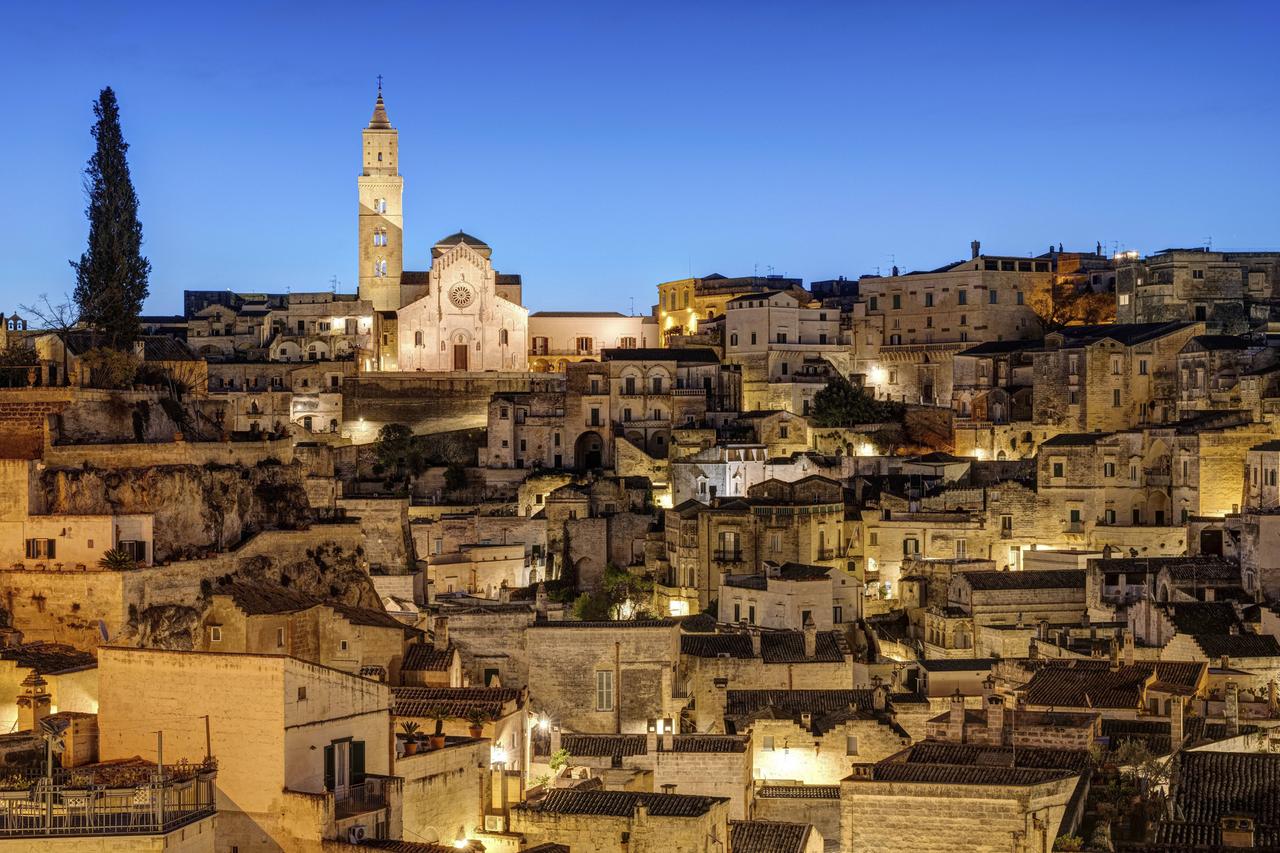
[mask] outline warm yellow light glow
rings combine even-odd
[[[550,726],[550,722],[548,718],[543,717],[539,719],[537,724],[540,731],[547,731]]]
[[[689,615],[689,605],[687,601],[679,600],[671,600],[668,607],[670,616],[676,617]]]
[[[654,497],[654,502],[657,507],[665,509],[670,509],[673,505],[673,499],[670,492],[663,493],[657,493]]]
[[[508,759],[508,754],[506,749],[500,747],[492,749],[491,753],[491,763],[496,764],[505,763]]]
[[[974,450],[973,457],[980,460],[985,460],[988,455],[986,449],[978,448]]]
[[[876,448],[870,442],[864,442],[856,448],[856,455],[861,457],[876,456]]]
[[[465,839],[458,839],[453,842],[453,846],[458,849],[463,849],[469,846],[469,841]]]
[[[879,366],[872,366],[868,371],[867,376],[872,385],[880,385],[885,383],[887,376],[885,369]]]

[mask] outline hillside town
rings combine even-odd
[[[655,283],[651,311],[528,310],[525,295],[555,288],[505,268],[502,249],[462,230],[434,241],[406,219],[395,114],[380,85],[359,134],[357,291],[184,290],[181,315],[153,316],[96,297],[105,236],[78,264],[80,314],[7,306],[0,335],[0,851],[388,851],[410,853],[860,853],[867,851],[1213,851],[1280,846],[1280,252],[1184,247],[1142,251],[974,240],[942,267],[812,280],[732,269]],[[116,102],[103,91],[100,154]],[[110,193],[111,159],[96,173]]]

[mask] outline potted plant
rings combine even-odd
[[[472,738],[478,738],[482,737],[485,724],[492,720],[491,715],[485,710],[479,707],[471,708],[467,713],[466,717],[469,723],[469,733]]]
[[[401,724],[401,729],[405,736],[405,755],[413,755],[417,753],[419,748],[418,732],[420,727],[418,723],[411,721],[407,721]]]
[[[434,719],[435,723],[434,731],[428,738],[430,745],[433,750],[443,748],[445,744],[444,726],[444,722],[448,715],[447,709],[439,705],[427,709],[426,716]]]

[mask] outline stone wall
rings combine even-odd
[[[628,624],[619,622],[590,627],[565,623],[566,627],[556,627],[554,623],[540,623],[529,628],[526,635],[532,707],[571,731],[587,733],[624,732],[645,733],[649,720],[676,716],[672,684],[679,647],[679,627],[674,623],[641,622]],[[597,710],[597,672],[612,672],[615,705],[609,710]]]
[[[874,852],[910,850],[920,853],[953,853],[959,849],[979,853],[1008,853],[1012,832],[1026,831],[1032,812],[1046,824],[1047,839],[1035,838],[1030,850],[1051,850],[1055,834],[1079,779],[1074,777],[1032,786],[904,783],[853,779],[841,783],[841,849]]]
[[[405,424],[418,434],[429,434],[485,426],[488,402],[492,393],[527,392],[539,378],[538,374],[519,373],[467,374],[444,377],[427,378],[419,374],[383,374],[347,378],[343,385],[343,415],[342,432],[358,444],[373,442],[381,426],[391,423]]]
[[[490,740],[480,739],[448,744],[446,748],[402,756],[395,760],[392,774],[404,778],[403,801],[405,838],[418,842],[437,842],[447,845],[460,838],[475,838],[477,830],[483,830],[483,808],[490,758]]]

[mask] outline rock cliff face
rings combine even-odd
[[[154,515],[154,558],[159,561],[186,558],[211,549],[222,550],[237,544],[247,533],[263,529],[295,529],[311,521],[312,513],[304,488],[301,466],[263,463],[256,466],[173,465],[110,469],[84,468],[53,468],[42,472],[40,486],[49,512],[75,514],[150,513]]]

